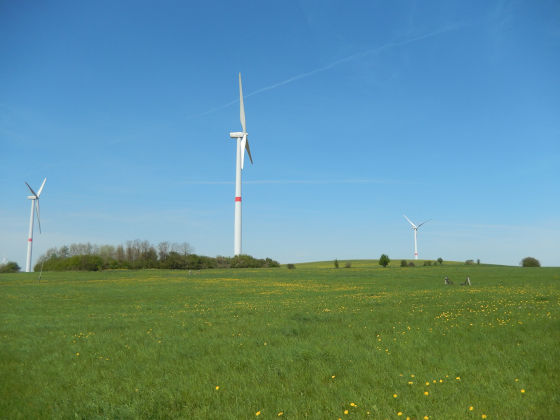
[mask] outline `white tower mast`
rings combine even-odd
[[[241,196],[242,184],[242,170],[244,166],[244,153],[246,149],[252,164],[253,162],[248,141],[248,134],[246,130],[246,126],[244,106],[242,90],[241,74],[239,73],[240,112],[240,120],[243,131],[241,132],[230,132],[230,137],[236,139],[236,173],[235,196],[235,208],[234,231],[234,255],[240,255],[242,252],[242,200]]]
[[[31,210],[29,227],[28,240],[27,252],[26,265],[26,272],[31,272],[32,251],[33,233],[34,216],[36,215],[40,232],[41,232],[40,217],[39,198],[40,196],[46,181],[46,177],[42,183],[40,188],[36,194],[26,181],[26,184],[30,191],[31,191],[32,195],[26,197],[31,200]]]

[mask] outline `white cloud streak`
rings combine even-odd
[[[457,30],[469,25],[462,23],[453,23],[445,26],[437,30],[398,41],[393,41],[380,46],[359,52],[334,61],[328,64],[310,71],[304,72],[284,80],[256,90],[245,95],[245,98],[266,92],[291,83],[331,69],[342,64],[370,55],[382,53],[384,51],[399,47],[405,46],[414,43],[441,35],[445,33]],[[188,119],[202,116],[210,114],[233,105],[240,102],[237,99],[216,107],[204,112],[187,117]]]

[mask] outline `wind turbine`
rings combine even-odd
[[[403,215],[407,221],[411,224],[411,226],[414,231],[414,257],[417,261],[418,257],[417,244],[417,232],[420,227],[424,224],[431,220],[427,220],[423,222],[418,225],[416,225],[405,215]]]
[[[242,251],[241,243],[242,231],[242,219],[241,186],[242,170],[244,166],[245,149],[247,152],[252,165],[253,162],[248,141],[248,134],[246,130],[246,124],[242,88],[241,73],[239,73],[240,114],[240,120],[243,131],[241,132],[230,132],[230,138],[237,138],[236,165],[235,203],[234,239],[234,255],[240,255]]]
[[[34,216],[36,215],[40,233],[41,233],[40,215],[39,198],[45,185],[46,179],[45,177],[37,193],[33,190],[27,182],[25,182],[30,191],[32,195],[26,197],[31,200],[31,210],[29,230],[28,239],[28,243],[26,265],[26,272],[31,272],[32,243],[33,239],[33,232]]]

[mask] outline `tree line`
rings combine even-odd
[[[246,268],[279,267],[279,263],[269,258],[263,259],[258,259],[248,255],[240,255],[232,257],[217,256],[211,257],[194,254],[191,246],[187,242],[179,243],[161,242],[155,246],[148,241],[134,240],[118,246],[108,245],[96,245],[88,243],[79,243],[50,249],[40,257],[34,267],[34,271],[97,271],[107,269],[147,269],[151,268],[170,269],[191,269],[228,268]]]

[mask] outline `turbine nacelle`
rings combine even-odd
[[[248,135],[248,133],[246,132],[230,132],[230,138],[243,138],[243,137]]]

